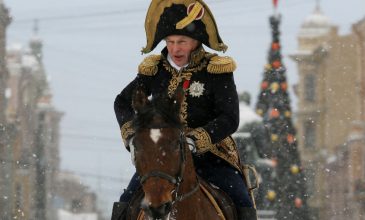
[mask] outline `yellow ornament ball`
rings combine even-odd
[[[276,197],[276,192],[272,190],[268,190],[266,197],[269,201],[273,201]]]
[[[270,64],[266,64],[264,67],[266,71],[267,71],[271,70],[272,66]]]
[[[290,169],[292,174],[298,174],[300,169],[299,168],[297,165],[292,165]]]
[[[291,117],[291,112],[289,111],[285,111],[285,113],[284,114],[286,118],[287,116],[287,118]]]
[[[262,116],[263,114],[263,110],[261,109],[257,109],[256,112],[258,115]]]
[[[277,92],[280,86],[279,87],[279,83],[275,82],[271,84],[270,87],[272,92]]]
[[[271,135],[271,140],[272,142],[276,142],[279,138],[278,135],[274,134]]]

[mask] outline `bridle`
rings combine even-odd
[[[178,173],[174,176],[171,175],[165,172],[164,172],[157,170],[153,170],[147,173],[141,177],[140,182],[143,185],[146,181],[148,179],[152,177],[156,177],[161,178],[166,180],[174,185],[175,185],[175,190],[172,191],[173,197],[173,199],[172,204],[173,204],[178,201],[181,201],[187,198],[195,193],[199,188],[199,182],[197,178],[197,183],[195,187],[190,191],[186,193],[179,195],[179,191],[181,184],[183,181],[183,177],[185,169],[186,161],[186,154],[184,146],[185,146],[186,142],[185,136],[183,131],[180,130],[179,141],[179,152],[180,154],[179,169]]]

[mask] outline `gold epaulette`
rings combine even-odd
[[[158,65],[160,61],[161,57],[161,55],[150,55],[146,57],[138,67],[138,73],[149,76],[153,76],[157,73],[158,69]]]
[[[228,73],[232,73],[236,68],[236,64],[234,60],[230,57],[226,56],[222,57],[223,56],[212,56],[207,67],[207,71],[210,73],[215,74]]]

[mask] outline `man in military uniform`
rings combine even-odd
[[[256,219],[256,212],[245,185],[236,146],[230,135],[237,130],[239,122],[239,109],[238,98],[233,73],[236,67],[234,61],[229,57],[223,57],[205,51],[202,44],[216,51],[225,51],[227,47],[220,38],[213,16],[206,4],[200,0],[152,0],[147,13],[145,25],[147,40],[147,45],[141,52],[147,53],[153,50],[161,40],[165,40],[166,46],[159,55],[148,55],[139,66],[137,76],[116,98],[114,107],[125,145],[129,150],[129,144],[133,138],[134,132],[131,124],[134,114],[132,106],[132,93],[136,87],[143,87],[146,94],[154,96],[166,92],[171,96],[175,91],[179,84],[183,83],[186,92],[182,106],[180,116],[185,128],[185,133],[192,152],[197,173],[207,181],[219,187],[231,197],[236,207],[239,220]],[[127,188],[120,198],[120,202],[114,203],[112,219],[124,219],[125,211],[133,194],[140,186],[138,174],[135,174]]]

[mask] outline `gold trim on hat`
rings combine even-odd
[[[204,10],[202,5],[198,2],[196,2],[193,7],[193,8],[190,13],[188,13],[187,17],[186,17],[180,21],[176,24],[176,29],[182,29],[184,28],[196,19],[202,9]]]
[[[157,25],[161,16],[166,8],[171,7],[172,4],[182,4],[187,7],[191,4],[199,5],[199,3],[204,7],[205,12],[201,20],[205,25],[207,33],[209,38],[209,47],[217,51],[221,51],[225,52],[228,47],[223,43],[219,43],[219,35],[217,26],[212,13],[206,4],[201,0],[152,0],[146,15],[145,24],[145,28],[147,40],[146,46],[142,48],[141,53],[147,53],[151,52],[154,41]]]
[[[218,35],[218,30],[214,17],[212,13],[208,7],[203,1],[199,0],[196,1],[200,2],[203,5],[206,11],[206,12],[202,19],[201,18],[202,22],[206,25],[206,30],[208,34],[209,38],[209,43],[211,48],[218,51],[222,51],[225,52],[228,48],[228,46],[223,43],[219,43]],[[208,14],[210,16],[205,16]]]
[[[145,28],[147,40],[147,46],[142,49],[142,53],[147,53],[151,52],[151,49],[154,42],[154,36],[156,32],[157,25],[159,21],[160,17],[163,13],[165,8],[169,7],[173,4],[183,4],[187,7],[190,3],[195,3],[195,0],[173,0],[175,1],[167,0],[152,0],[147,13],[146,15],[145,24]]]

